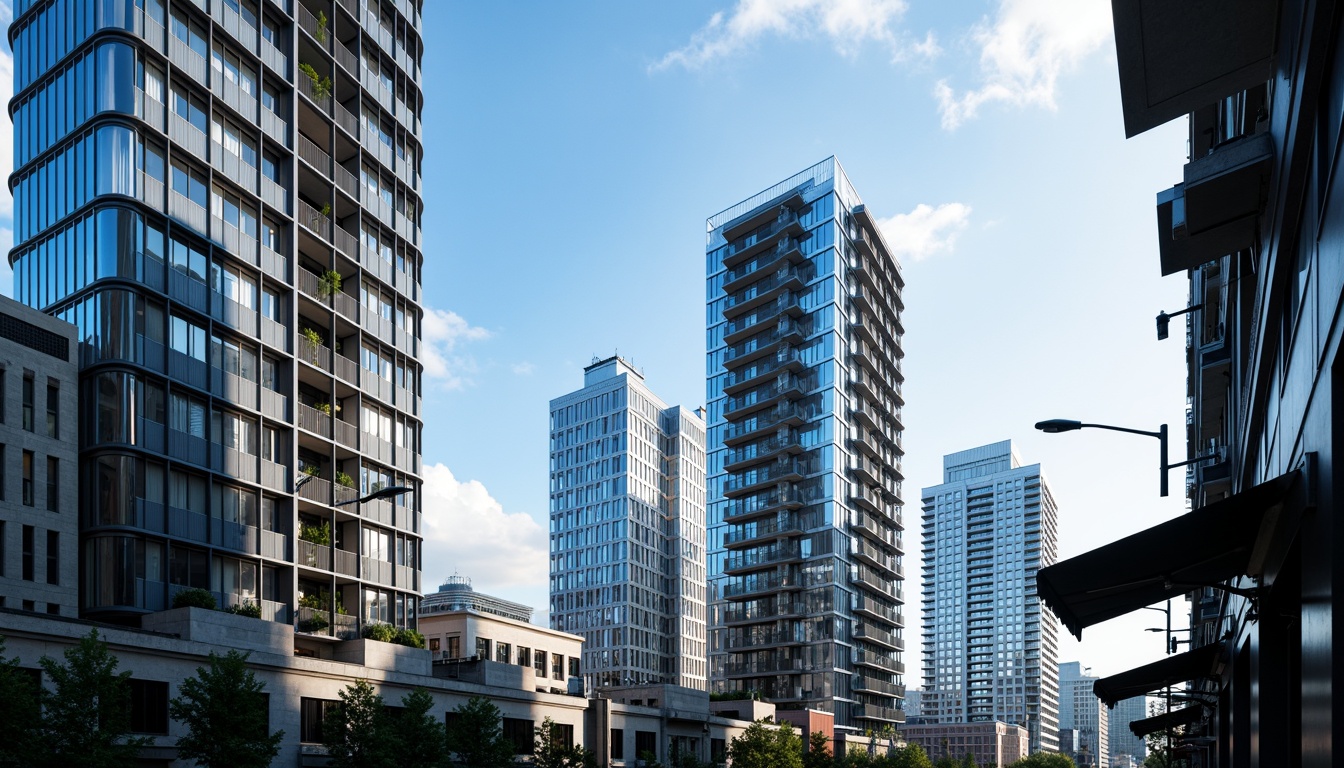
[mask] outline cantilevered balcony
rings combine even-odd
[[[850,554],[856,561],[869,564],[902,577],[903,573],[901,567],[897,562],[895,555],[878,546],[866,538],[859,537],[851,540]]]
[[[773,303],[758,307],[749,314],[736,317],[727,322],[725,329],[724,343],[730,346],[766,329],[783,315],[798,318],[804,315],[805,311],[800,302],[800,293],[790,291],[778,296]]]
[[[760,253],[752,260],[727,271],[724,278],[723,290],[728,294],[745,287],[772,267],[782,262],[795,266],[805,261],[798,238],[787,237],[777,241],[774,248]]]
[[[725,237],[729,239],[729,243],[725,250],[722,262],[725,268],[732,269],[742,264],[758,253],[773,245],[782,236],[796,237],[804,233],[798,212],[788,207],[780,207],[772,220],[763,216],[751,220],[764,222],[753,230],[748,227],[736,226],[724,230]]]
[[[723,309],[723,316],[728,319],[738,316],[758,307],[770,304],[787,291],[800,291],[815,274],[810,264],[797,267],[781,268],[772,274],[768,273],[762,275],[760,280],[727,296]]]
[[[724,523],[736,523],[798,508],[804,505],[804,493],[793,483],[782,483],[773,490],[731,500],[726,503],[724,509]]]
[[[906,693],[906,686],[866,674],[857,674],[852,677],[851,686],[852,690],[857,693],[874,693],[903,698]]]
[[[860,622],[854,622],[852,636],[856,640],[860,640],[892,650],[904,650],[904,643],[902,638],[890,632],[880,628],[870,623]]]
[[[881,416],[873,405],[862,401],[857,401],[854,406],[850,410],[850,415],[866,428],[875,431],[884,431],[884,425]]]
[[[724,419],[730,421],[735,421],[754,411],[774,405],[785,399],[798,399],[815,387],[815,377],[783,373],[772,382],[727,398],[724,404]]]
[[[870,595],[862,593],[854,593],[851,599],[851,607],[854,612],[868,618],[875,619],[880,622],[897,627],[904,627],[903,617],[898,606],[886,604]]]
[[[813,414],[814,407],[792,402],[785,402],[765,411],[759,412],[746,421],[730,424],[725,428],[723,440],[726,446],[731,447],[753,440],[762,438],[768,432],[784,426],[796,427],[806,422]]]
[[[742,473],[730,476],[724,481],[723,495],[728,498],[735,498],[781,482],[796,482],[814,469],[811,462],[795,458],[781,458],[771,463],[762,465]]]
[[[802,589],[801,575],[796,566],[775,569],[769,572],[756,573],[746,576],[730,577],[724,586],[723,593],[726,599],[740,600],[753,596],[784,590],[795,590]]]
[[[763,332],[725,349],[723,365],[726,369],[735,369],[775,352],[781,344],[796,344],[811,332],[811,323],[785,317],[780,320],[773,329]]]
[[[852,651],[853,664],[871,667],[895,674],[901,672],[899,663],[892,660],[886,655],[867,649],[857,648]]]
[[[748,367],[731,371],[725,375],[723,391],[726,395],[735,396],[766,382],[766,378],[781,372],[800,372],[806,367],[802,354],[798,349],[786,344],[777,347],[773,356],[755,361]]]
[[[724,563],[724,573],[729,576],[802,560],[802,554],[799,542],[787,542],[738,552],[727,557]]]
[[[905,716],[903,710],[869,703],[858,703],[851,705],[851,714],[857,719],[874,720],[889,723],[905,723]]]
[[[801,672],[805,667],[803,660],[794,658],[772,658],[767,657],[744,661],[729,662],[724,665],[724,674],[730,678],[756,677],[765,675],[769,676]]]
[[[805,602],[791,600],[786,597],[774,600],[770,599],[731,604],[724,607],[722,615],[724,624],[728,626],[778,620],[782,618],[803,616],[808,612]]]
[[[785,455],[800,453],[803,449],[797,430],[787,429],[767,439],[739,446],[728,450],[724,460],[724,471],[732,472]]]
[[[773,519],[763,519],[744,524],[740,527],[725,533],[723,537],[723,545],[725,549],[739,549],[757,544],[763,541],[785,536],[801,533],[803,529],[802,518],[798,515],[785,513]]]

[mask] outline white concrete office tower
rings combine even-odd
[[[587,366],[582,389],[551,401],[551,518],[550,617],[551,627],[585,637],[582,671],[589,688],[667,683],[703,690],[707,689],[706,634],[705,426],[702,414],[664,403],[645,386],[643,375],[618,355]]]
[[[1078,750],[1071,756],[1079,767],[1094,766],[1110,768],[1109,732],[1109,709],[1098,699],[1093,690],[1093,685],[1099,678],[1090,674],[1090,668],[1083,668],[1080,662],[1068,662],[1059,665],[1059,730],[1076,730],[1079,735]]]
[[[944,456],[944,484],[922,489],[923,529],[923,688],[922,715],[927,723],[1000,720],[1025,726],[1029,730],[1031,751],[1057,751],[1059,695],[1057,661],[1059,625],[1055,615],[1042,610],[1035,586],[1035,573],[1057,560],[1057,508],[1039,464],[1024,466],[1009,440]]]
[[[752,691],[781,706],[832,711],[840,731],[874,729],[903,721],[901,483],[902,279],[900,267],[836,159],[831,157],[711,217],[707,222],[708,392],[710,431],[710,522],[711,674],[714,691]]]
[[[1130,723],[1149,717],[1147,696],[1137,696],[1118,702],[1108,713],[1110,752],[1112,756],[1128,755],[1134,758],[1135,762],[1142,764],[1147,755],[1146,739],[1134,735],[1130,729]]]

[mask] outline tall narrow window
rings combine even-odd
[[[34,380],[32,374],[24,375],[22,390],[22,414],[23,421],[22,428],[26,431],[32,432],[35,430],[34,419]]]
[[[0,424],[5,423],[5,403],[7,400],[5,389],[5,370],[0,367]]]
[[[59,555],[59,532],[55,531],[48,531],[46,545],[46,580],[48,584],[59,585],[59,572],[60,568]]]
[[[22,455],[22,503],[27,506],[34,506],[34,480],[33,476],[34,468],[34,454],[30,451],[24,451]]]
[[[35,531],[33,526],[28,525],[24,525],[22,529],[22,558],[21,565],[22,571],[21,576],[23,580],[30,581],[34,581],[34,547]]]
[[[46,404],[47,416],[47,436],[54,439],[58,438],[59,434],[58,430],[59,426],[59,397],[60,391],[58,385],[53,382],[49,382],[47,388],[47,400]]]
[[[53,512],[59,512],[59,485],[60,479],[59,464],[59,460],[53,457],[47,457],[47,489],[46,510]]]

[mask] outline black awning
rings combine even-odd
[[[1199,705],[1192,705],[1159,715],[1131,722],[1129,728],[1135,736],[1142,738],[1151,733],[1197,722],[1201,719],[1203,707]]]
[[[1098,680],[1094,684],[1094,694],[1111,708],[1121,700],[1151,693],[1167,686],[1173,686],[1201,678],[1218,677],[1221,665],[1222,644],[1214,643],[1179,654],[1166,657],[1158,661]]]
[[[1280,505],[1298,473],[1296,471],[1092,551],[1041,569],[1036,576],[1039,597],[1080,641],[1082,629],[1201,587],[1213,586],[1237,576],[1247,575],[1254,548],[1264,522],[1274,523],[1276,515],[1266,521],[1266,513]]]

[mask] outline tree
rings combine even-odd
[[[768,728],[763,720],[754,723],[730,744],[728,751],[729,762],[736,768],[802,768],[801,741],[789,723],[780,723],[777,729]]]
[[[140,747],[153,745],[152,737],[129,737],[131,700],[129,682],[130,672],[116,673],[118,662],[94,629],[75,646],[64,652],[64,665],[44,655],[39,664],[53,684],[53,690],[40,693],[44,707],[42,731],[46,742],[45,762],[53,766],[81,765],[90,768],[116,768],[135,765]]]
[[[187,726],[189,732],[177,742],[179,757],[209,768],[267,768],[277,754],[284,730],[268,733],[268,716],[263,684],[246,665],[249,655],[231,649],[224,657],[211,652],[208,667],[197,667],[197,676],[186,680],[180,686],[180,695],[168,704],[171,717]]]
[[[1146,737],[1148,752],[1143,764],[1145,768],[1184,768],[1189,765],[1186,760],[1175,755],[1168,747],[1184,734],[1185,730],[1184,725],[1173,728],[1154,731]],[[1149,717],[1155,717],[1167,713],[1166,703],[1162,701],[1149,701]]]
[[[1059,753],[1037,752],[1020,759],[1011,764],[1008,768],[1076,768],[1074,761],[1066,755]]]
[[[35,764],[44,752],[41,741],[41,710],[38,687],[30,676],[20,668],[18,658],[4,659],[4,639],[0,636],[0,768],[18,768]]]
[[[389,728],[383,699],[367,680],[359,680],[339,692],[340,704],[323,723],[322,737],[334,768],[386,768],[389,764]]]
[[[541,725],[535,728],[533,764],[536,768],[585,768],[596,765],[593,756],[586,750],[574,744],[564,736],[562,728],[549,717],[545,717]]]
[[[892,768],[933,768],[933,763],[921,746],[915,743],[908,743],[906,746],[897,750],[891,762]]]
[[[472,768],[506,768],[513,763],[514,744],[503,735],[500,710],[485,697],[474,697],[454,710],[455,715],[448,724],[446,742],[448,751],[454,755],[458,764]]]
[[[391,739],[396,746],[397,764],[401,768],[436,768],[446,763],[445,727],[428,714],[433,705],[433,697],[423,688],[417,688],[401,699],[403,708],[399,716],[392,718]]]
[[[973,754],[968,751],[963,758],[960,764],[960,768],[977,768],[977,764]]]
[[[822,731],[811,732],[808,738],[808,749],[803,758],[803,768],[829,768],[835,764],[830,747],[830,738]]]

